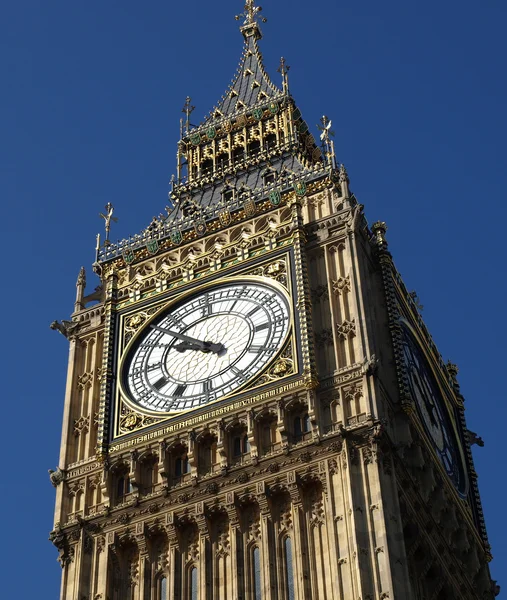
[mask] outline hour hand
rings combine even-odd
[[[199,340],[178,332],[161,328],[152,324],[151,328],[155,330],[168,334],[182,341],[182,343],[175,347],[178,351],[183,352],[187,350],[199,350],[205,353],[213,352],[219,356],[223,356],[226,354],[227,350],[223,344],[219,343],[211,343],[213,342]]]
[[[214,353],[221,357],[225,355],[227,351],[223,344],[216,344],[209,342],[199,342],[199,344],[186,341],[184,341],[179,344],[173,347],[179,352],[184,352],[187,350],[198,350],[205,353],[213,352]]]

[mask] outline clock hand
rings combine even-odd
[[[199,350],[205,353],[213,352],[219,356],[223,356],[226,354],[227,350],[223,344],[219,343],[214,343],[207,341],[202,341],[191,337],[181,333],[170,330],[164,329],[154,325],[150,325],[152,329],[165,333],[181,340],[183,343],[174,348],[181,352],[188,350]]]

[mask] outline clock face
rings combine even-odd
[[[441,392],[430,367],[422,351],[411,333],[407,328],[403,327],[403,347],[405,364],[407,371],[410,389],[425,429],[448,475],[459,492],[464,495],[466,483],[460,454]]]
[[[196,408],[223,397],[238,389],[260,372],[281,348],[288,334],[290,319],[289,301],[285,294],[277,288],[257,281],[239,281],[208,288],[170,307],[143,329],[133,342],[124,363],[123,384],[128,396],[136,403],[145,409],[162,413],[183,411]]]

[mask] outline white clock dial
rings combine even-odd
[[[126,360],[123,383],[131,399],[146,409],[159,412],[176,412],[195,408],[225,396],[238,389],[262,370],[281,348],[288,334],[290,319],[289,303],[285,294],[277,288],[260,282],[246,281],[226,284],[209,288],[170,308],[145,328],[135,340]]]

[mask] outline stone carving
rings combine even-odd
[[[48,472],[51,483],[55,488],[59,486],[60,484],[64,479],[64,472],[59,468],[61,467],[57,467],[56,470],[49,469]]]
[[[91,387],[93,384],[93,372],[86,372],[77,377],[77,385],[78,389],[83,390],[87,387]]]
[[[66,339],[70,339],[77,331],[80,323],[66,320],[63,320],[61,322],[54,320],[50,325],[50,329],[59,331]]]
[[[338,336],[343,339],[347,339],[356,335],[356,329],[355,320],[354,319],[350,320],[345,320],[340,324],[336,325]]]
[[[336,296],[339,296],[346,292],[350,292],[351,288],[349,275],[345,277],[340,277],[336,280],[332,280],[333,292]]]
[[[74,425],[73,432],[76,437],[80,436],[83,433],[87,433],[89,430],[89,417],[87,416],[83,416],[78,419],[74,421]]]

